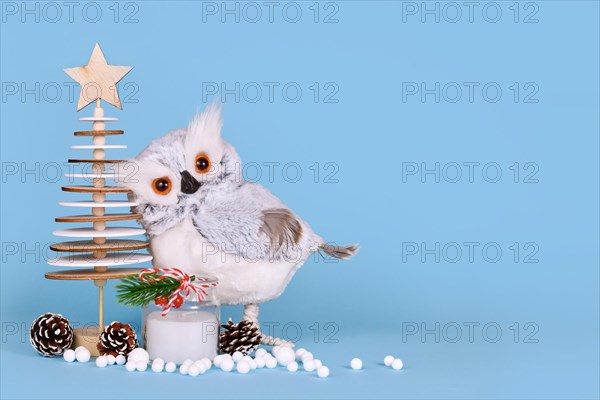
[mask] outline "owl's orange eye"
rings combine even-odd
[[[204,153],[201,153],[196,156],[195,161],[195,166],[196,172],[201,173],[201,174],[209,172],[210,166],[210,160],[208,156]]]
[[[154,192],[160,195],[167,195],[171,190],[172,185],[170,180],[169,178],[165,176],[165,177],[158,178],[153,181],[152,186]]]

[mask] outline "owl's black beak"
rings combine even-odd
[[[200,188],[201,184],[198,180],[193,177],[186,169],[181,174],[181,191],[186,194],[192,194],[196,192]]]

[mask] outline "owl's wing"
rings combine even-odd
[[[300,223],[290,210],[281,208],[263,210],[262,215],[262,219],[263,223],[259,229],[268,239],[270,250],[276,254],[287,247],[299,245],[302,235],[302,227]]]
[[[298,258],[300,251],[310,253],[310,249],[306,248],[308,228],[299,218],[276,197],[265,188],[257,184],[251,183],[244,183],[212,192],[206,197],[192,217],[193,222],[198,232],[214,245],[225,251],[235,253],[251,259],[276,258],[291,256]]]

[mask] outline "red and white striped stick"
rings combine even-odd
[[[203,302],[208,295],[204,289],[216,286],[219,282],[209,282],[209,278],[197,277],[194,276],[194,281],[192,281],[190,276],[186,273],[176,268],[148,268],[140,271],[138,276],[141,281],[148,283],[153,283],[168,278],[174,278],[180,281],[180,284],[171,295],[167,304],[163,309],[161,315],[164,316],[168,314],[179,294],[185,292],[184,298],[189,296],[192,292],[197,296],[198,302]],[[144,276],[151,274],[161,274],[152,278]]]

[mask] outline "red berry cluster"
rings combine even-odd
[[[160,307],[164,307],[168,305],[169,299],[168,297],[156,297],[154,301],[155,304]],[[184,301],[184,297],[178,294],[173,303],[174,308],[179,308],[183,305]]]

